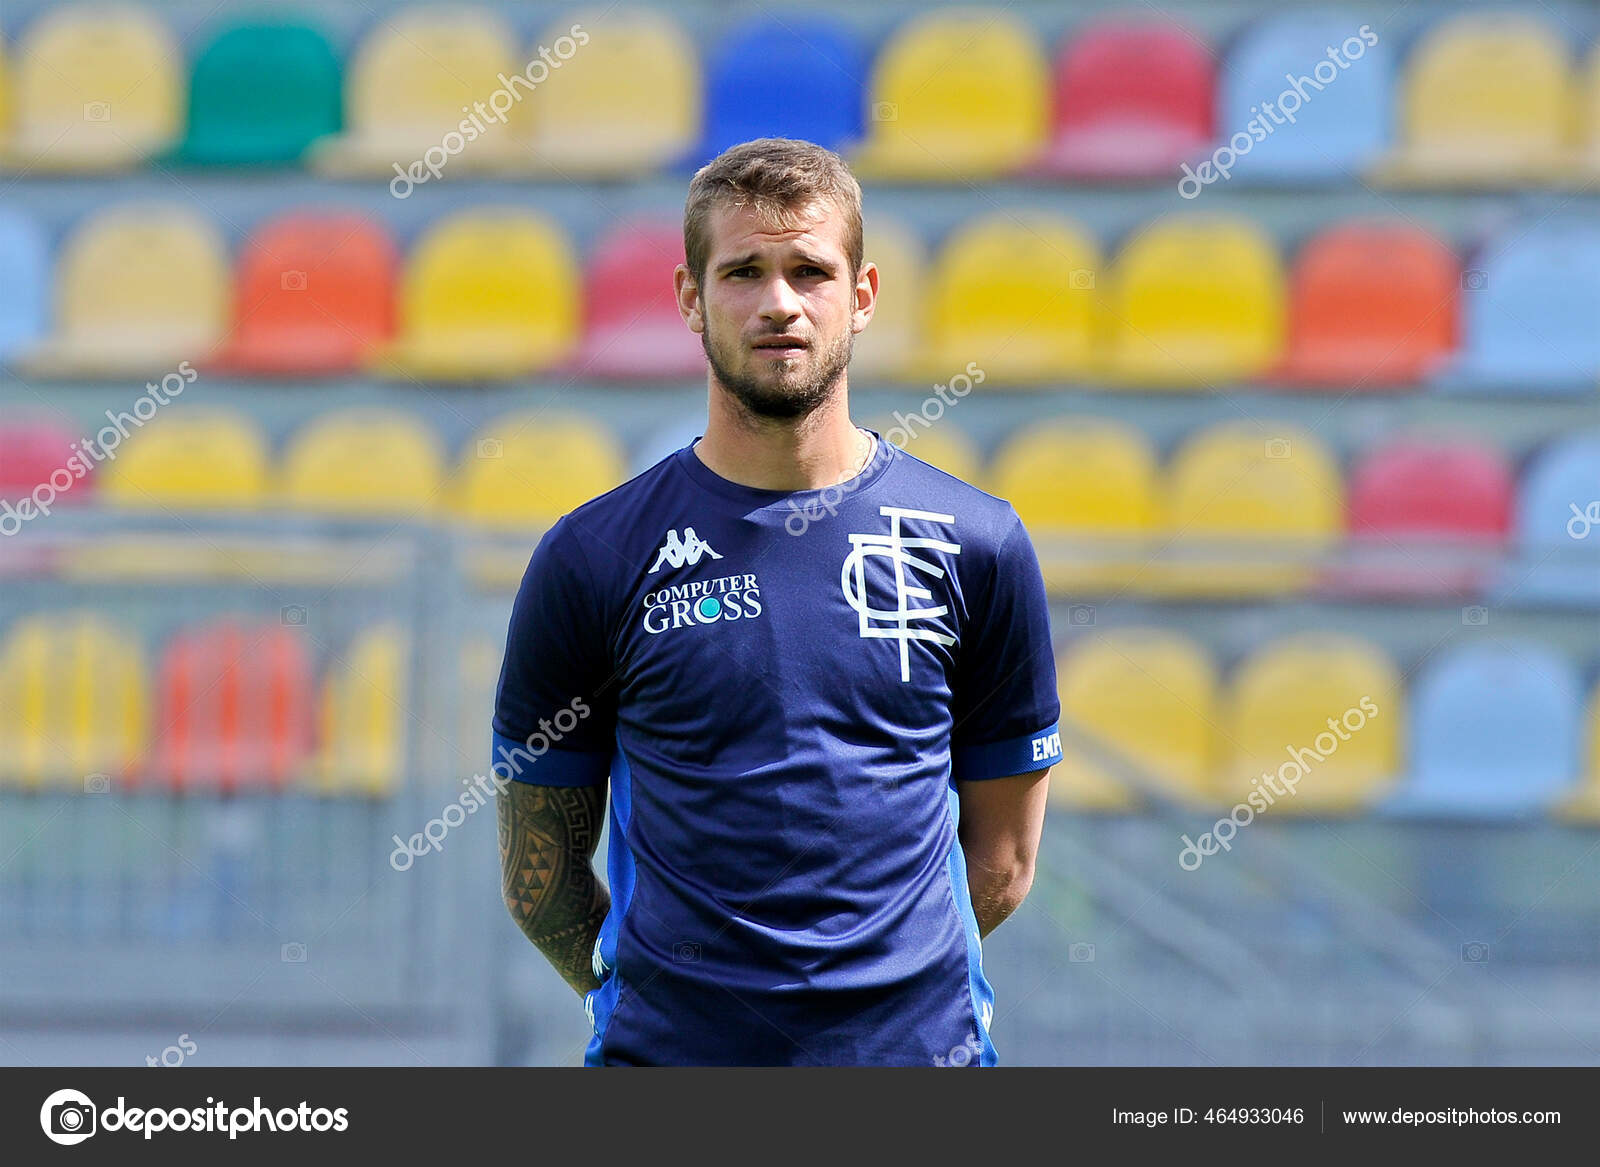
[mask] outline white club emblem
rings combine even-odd
[[[841,571],[841,587],[847,603],[859,614],[859,633],[861,637],[899,640],[902,682],[910,681],[910,640],[928,640],[947,645],[957,643],[954,637],[929,628],[914,627],[913,622],[931,620],[949,612],[946,605],[908,607],[908,600],[932,600],[932,592],[908,578],[908,568],[941,580],[947,573],[934,561],[910,553],[914,550],[931,549],[959,555],[961,545],[938,539],[901,535],[902,520],[911,519],[954,525],[955,516],[883,505],[879,512],[890,520],[888,534],[848,534],[854,549],[847,557]],[[887,556],[894,564],[895,608],[889,609],[872,608],[867,592],[865,562],[868,555]]]

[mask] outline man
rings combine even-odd
[[[980,941],[1018,906],[1030,886],[1052,763],[1060,757],[1056,691],[1046,599],[1034,549],[1012,508],[852,425],[845,376],[854,338],[872,319],[880,277],[862,255],[860,187],[836,154],[805,142],[767,138],[734,147],[695,174],[685,207],[685,262],[674,274],[679,310],[708,356],[709,417],[702,437],[633,480],[565,515],[538,544],[515,602],[494,717],[496,774],[512,780],[498,803],[505,902],[518,924],[584,999],[594,1028],[586,1064],[996,1064]],[[590,868],[610,777],[609,893]]]

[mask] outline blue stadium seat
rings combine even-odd
[[[1543,814],[1574,788],[1579,777],[1580,683],[1572,664],[1540,644],[1495,642],[1457,648],[1429,664],[1413,689],[1410,714],[1411,765],[1403,786],[1380,808],[1390,814],[1409,817],[1496,819]]]
[[[33,346],[43,335],[48,311],[50,263],[45,239],[32,221],[9,211],[0,211],[0,364],[7,364],[15,354]]]
[[[739,142],[770,136],[801,138],[838,151],[862,137],[866,60],[864,48],[850,31],[822,17],[755,18],[740,24],[715,46],[707,70],[705,136],[697,153],[697,166]]]
[[[1550,217],[1533,224],[1513,223],[1465,263],[1462,281],[1462,350],[1458,361],[1442,370],[1437,380],[1440,388],[1450,392],[1594,393],[1600,376],[1600,226],[1575,218]]]
[[[1493,601],[1600,607],[1600,432],[1589,432],[1563,440],[1537,455],[1524,472],[1518,494],[1513,534],[1516,551],[1492,593]]]
[[[1323,12],[1314,14],[1289,13],[1265,19],[1246,28],[1224,62],[1219,88],[1219,132],[1235,134],[1260,117],[1265,138],[1255,143],[1233,172],[1234,180],[1288,183],[1329,181],[1361,172],[1381,154],[1389,137],[1394,66],[1387,41],[1364,47],[1364,52],[1318,92],[1312,72],[1318,61],[1328,62],[1327,51],[1355,35],[1362,22],[1356,14]],[[1263,101],[1273,101],[1289,86],[1286,74],[1311,78],[1302,107],[1291,113],[1294,122],[1282,126],[1259,109]]]

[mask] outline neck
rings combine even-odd
[[[706,432],[693,449],[703,463],[722,478],[752,488],[786,491],[818,489],[843,482],[860,472],[870,439],[851,423],[844,388],[808,415],[795,419],[772,419],[754,415],[731,394],[712,383]]]

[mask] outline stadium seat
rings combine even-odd
[[[313,143],[342,129],[342,68],[332,48],[316,28],[298,22],[250,22],[230,25],[213,38],[196,59],[189,87],[187,133],[177,153],[177,161],[202,165],[295,164]]]
[[[93,457],[76,449],[78,435],[62,421],[51,418],[39,420],[11,419],[0,424],[0,499],[14,501],[32,493],[35,489],[52,481],[58,505],[78,505],[93,496],[96,483],[94,469],[99,465]],[[65,491],[59,489],[63,482],[60,473],[74,474],[78,465],[91,468],[83,476],[74,478]]]
[[[1575,792],[1579,768],[1580,690],[1576,674],[1567,661],[1539,643],[1520,642],[1475,644],[1455,648],[1430,661],[1413,685],[1409,726],[1412,760],[1404,783],[1380,808],[1391,814],[1410,817],[1500,819],[1545,814],[1560,799]]]
[[[1300,590],[1313,580],[1316,561],[1342,534],[1344,503],[1339,467],[1333,456],[1312,433],[1247,421],[1216,424],[1190,438],[1175,454],[1167,470],[1164,487],[1165,522],[1172,535],[1170,559],[1153,575],[1163,593],[1194,596],[1238,596],[1265,595]]]
[[[286,506],[297,511],[334,516],[398,518],[431,515],[444,506],[444,460],[432,429],[412,415],[384,408],[354,408],[319,416],[292,440],[283,458],[280,493]]]
[[[1514,543],[1515,554],[1493,594],[1494,601],[1590,608],[1600,605],[1600,432],[1590,431],[1557,442],[1532,457],[1522,475],[1516,506]]]
[[[926,259],[920,239],[905,224],[875,213],[864,227],[864,259],[875,264],[879,271],[879,297],[868,329],[856,336],[850,370],[851,384],[859,386],[874,382],[894,382],[912,379],[920,372],[923,348]]]
[[[17,357],[39,342],[46,327],[51,273],[48,246],[42,233],[34,222],[12,211],[0,209],[0,366],[11,364]]]
[[[507,91],[499,77],[519,71],[510,31],[497,14],[473,5],[400,7],[376,25],[358,49],[345,74],[345,133],[325,138],[312,147],[308,160],[321,171],[340,176],[381,176],[389,180],[392,194],[402,179],[430,181],[450,174],[511,166],[521,161],[527,118],[517,92]],[[504,123],[471,109],[476,101],[505,118]]]
[[[1441,391],[1457,393],[1530,394],[1594,394],[1600,374],[1600,229],[1587,217],[1552,214],[1529,223],[1513,223],[1468,261],[1463,276],[1461,350],[1457,359],[1440,370],[1435,380]]]
[[[580,286],[577,265],[565,236],[557,225],[532,213],[507,209],[463,212],[436,224],[414,248],[401,281],[398,340],[375,357],[374,368],[383,374],[426,379],[462,380],[511,378],[554,366],[567,356],[578,337]]]
[[[559,53],[559,43],[578,22],[587,40],[528,101],[534,172],[547,177],[577,179],[650,174],[688,159],[700,138],[702,121],[702,75],[694,44],[676,22],[659,8],[612,8],[565,15],[541,37],[539,44]],[[537,45],[529,50],[530,61],[538,53]]]
[[[625,460],[612,435],[584,418],[543,413],[520,413],[501,417],[479,432],[465,449],[457,480],[459,510],[465,518],[485,526],[517,529],[548,525],[569,511],[618,485],[625,477]]]
[[[112,444],[113,457],[100,468],[102,498],[111,505],[138,510],[190,511],[250,509],[265,503],[269,476],[269,456],[265,439],[253,421],[241,415],[188,405],[179,410],[159,414],[141,426],[128,426],[130,436]]]
[[[1576,140],[1577,97],[1569,51],[1558,30],[1541,14],[1463,14],[1430,28],[1405,65],[1399,122],[1401,143],[1380,161],[1373,177],[1390,184],[1499,186],[1546,182],[1562,173]]]
[[[1581,786],[1559,806],[1558,811],[1562,818],[1589,825],[1600,824],[1600,685],[1597,685],[1586,710],[1584,726],[1584,765]]]
[[[1109,286],[1100,293],[1106,319],[1104,372],[1114,383],[1156,389],[1196,389],[1258,377],[1272,367],[1282,354],[1285,307],[1284,282],[1276,247],[1254,224],[1237,219],[1187,216],[1161,218],[1127,242],[1111,267]]]
[[[1214,805],[1211,771],[1217,744],[1217,677],[1206,652],[1184,636],[1163,629],[1133,628],[1091,633],[1058,657],[1063,754],[1050,779],[1051,803],[1073,809],[1125,809],[1141,803],[1140,790],[1190,805]]]
[[[329,669],[321,691],[319,750],[309,776],[311,788],[321,795],[381,798],[393,795],[403,779],[408,723],[411,716],[406,679],[408,667],[406,639],[401,629],[380,625],[359,633],[344,658]]]
[[[1032,424],[1004,444],[996,454],[986,489],[1012,503],[1035,542],[1045,582],[1051,592],[1071,595],[1111,593],[1148,582],[1151,541],[1159,522],[1158,466],[1155,453],[1141,431],[1113,422],[1076,418]]]
[[[1095,241],[1076,224],[1052,214],[1004,212],[966,222],[945,242],[934,265],[927,295],[927,377],[947,375],[973,362],[985,372],[988,387],[1031,386],[1087,376],[1094,338],[1095,276],[1101,261]]]
[[[585,277],[583,338],[570,368],[573,375],[620,380],[704,378],[706,365],[700,337],[690,330],[678,311],[673,282],[673,270],[684,261],[682,223],[655,219],[636,219],[617,226],[601,241],[589,261]]]
[[[871,70],[868,136],[852,162],[857,175],[863,179],[952,181],[992,178],[1013,172],[1034,160],[1046,142],[1049,95],[1048,67],[1034,31],[1012,15],[968,9],[918,14],[890,36]]]
[[[341,374],[361,369],[374,347],[392,338],[398,260],[393,242],[380,224],[364,216],[351,214],[320,215],[291,212],[258,228],[245,245],[237,269],[233,334],[212,361],[216,371],[247,375],[293,376]]]
[[[456,760],[456,771],[464,775],[488,775],[491,753],[491,730],[484,712],[493,708],[498,678],[502,667],[507,628],[503,619],[498,634],[493,638],[471,633],[461,646],[457,674],[457,713],[452,755]]]
[[[1434,236],[1403,221],[1341,223],[1319,233],[1302,248],[1291,275],[1288,353],[1273,380],[1355,392],[1413,385],[1435,372],[1455,347],[1461,267],[1453,253]]]
[[[292,627],[224,619],[180,631],[166,646],[161,665],[154,760],[147,780],[183,792],[242,792],[265,788],[281,790],[299,775],[311,756],[314,736],[311,670],[304,632]]]
[[[1574,169],[1580,179],[1592,178],[1600,172],[1600,41],[1596,43],[1589,55],[1583,74],[1580,116],[1581,138],[1574,160]]]
[[[1273,814],[1349,813],[1364,810],[1398,780],[1401,768],[1404,709],[1401,677],[1394,663],[1375,645],[1339,635],[1315,633],[1288,637],[1266,646],[1241,663],[1227,688],[1221,737],[1229,748],[1218,775],[1218,792],[1225,805],[1245,803],[1261,814],[1263,802]],[[1251,795],[1260,789],[1261,797],[1251,802]]]
[[[225,331],[229,299],[229,270],[225,248],[212,223],[179,206],[132,205],[104,209],[78,227],[63,247],[55,273],[55,333],[18,359],[30,373],[50,377],[160,377],[177,369],[182,361],[202,365]]]
[[[1050,141],[1038,165],[1042,173],[1082,179],[1168,178],[1178,170],[1179,164],[1211,141],[1213,112],[1214,67],[1209,49],[1190,32],[1171,23],[1114,19],[1074,33],[1063,42],[1054,68],[1054,121]]]
[[[1253,143],[1231,170],[1229,181],[1292,184],[1326,183],[1361,175],[1376,161],[1388,143],[1392,118],[1393,61],[1386,33],[1371,46],[1358,34],[1363,18],[1352,12],[1308,12],[1297,10],[1268,15],[1247,25],[1230,48],[1221,71],[1218,121],[1230,134],[1249,133]],[[1339,47],[1351,64],[1342,69],[1326,56],[1329,47]],[[1277,99],[1290,92],[1295,108],[1281,113]],[[1339,71],[1332,78],[1324,67],[1319,79],[1315,66],[1323,62]],[[1272,115],[1262,109],[1264,102],[1274,103]]]
[[[1397,596],[1476,594],[1491,580],[1485,556],[1497,556],[1510,530],[1514,480],[1511,468],[1499,450],[1471,439],[1424,438],[1396,440],[1366,454],[1351,472],[1346,526],[1357,561],[1330,575],[1329,584],[1340,592]]]
[[[979,482],[981,458],[970,438],[951,421],[945,419],[925,426],[922,417],[908,415],[905,411],[896,411],[886,418],[876,419],[866,424],[883,438],[915,457],[964,481],[975,484]]]
[[[169,146],[179,133],[183,82],[177,44],[161,19],[141,6],[85,4],[48,8],[28,29],[17,50],[12,79],[12,133],[0,151],[0,165],[33,173],[105,171],[127,167]]]
[[[696,154],[702,164],[737,143],[768,137],[799,138],[835,150],[846,150],[862,137],[866,61],[858,35],[827,17],[785,13],[783,17],[755,16],[738,25],[715,45],[708,65],[705,135]]]

